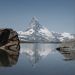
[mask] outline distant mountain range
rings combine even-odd
[[[64,33],[51,32],[45,27],[39,24],[38,19],[35,17],[34,16],[29,24],[29,28],[28,26],[27,30],[23,31],[18,31],[19,38],[21,42],[53,42],[57,43],[65,41],[69,41],[70,40],[75,39],[75,35],[69,33],[63,32]]]

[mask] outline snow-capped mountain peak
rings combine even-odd
[[[37,29],[41,26],[39,23],[38,19],[34,16],[31,20],[29,24],[29,27],[27,28],[32,28],[36,30]]]
[[[64,33],[51,32],[45,27],[41,25],[36,17],[33,17],[30,22],[29,25],[29,27],[25,30],[27,31],[22,32],[24,31],[20,31],[18,32],[19,36],[20,39],[27,42],[61,42],[65,40],[65,41],[68,40],[75,39],[74,35],[73,35],[69,33],[64,32]]]
[[[27,40],[32,41],[39,42],[43,41],[42,42],[46,41],[44,42],[48,42],[50,39],[51,38],[53,37],[51,32],[45,27],[41,25],[36,17],[33,17],[30,22],[29,25],[29,26],[25,32],[17,32],[21,34],[21,36],[25,36]]]

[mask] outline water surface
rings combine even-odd
[[[12,64],[12,66],[6,66],[8,67],[0,65],[0,75],[75,75],[75,58],[74,60],[75,56],[75,51],[70,51],[67,53],[66,54],[64,50],[64,53],[61,52],[56,50],[57,47],[59,47],[59,44],[51,44],[35,43],[28,43],[24,44],[21,44],[20,53],[19,58],[18,56],[18,60],[16,64]]]

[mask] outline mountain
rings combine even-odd
[[[18,32],[19,36],[21,39],[22,40],[23,38],[24,41],[35,42],[50,42],[50,39],[54,37],[53,36],[51,32],[45,27],[39,24],[38,19],[37,21],[36,17],[33,17],[30,23],[29,22],[29,26],[25,32],[20,31]]]
[[[29,25],[29,26],[24,32],[22,31],[18,31],[18,33],[19,37],[22,42],[62,42],[67,40],[74,39],[75,38],[73,34],[67,33],[65,32],[63,33],[51,32],[45,27],[40,24],[39,23],[38,19],[35,17],[33,17],[30,22]]]
[[[75,36],[72,34],[65,32],[61,33],[53,32],[52,33],[55,38],[56,39],[57,39],[61,42],[73,40],[75,40]]]
[[[59,39],[62,41],[68,41],[72,39],[75,39],[74,35],[73,35],[69,33],[63,32],[65,33],[61,33],[61,37]]]

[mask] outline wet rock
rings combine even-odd
[[[66,61],[75,60],[75,41],[70,41],[68,42],[64,42],[60,44],[58,48],[55,49],[58,50],[64,57],[65,62]]]
[[[63,46],[65,47],[59,47],[55,49],[59,51],[62,50],[70,48],[68,47]]]

